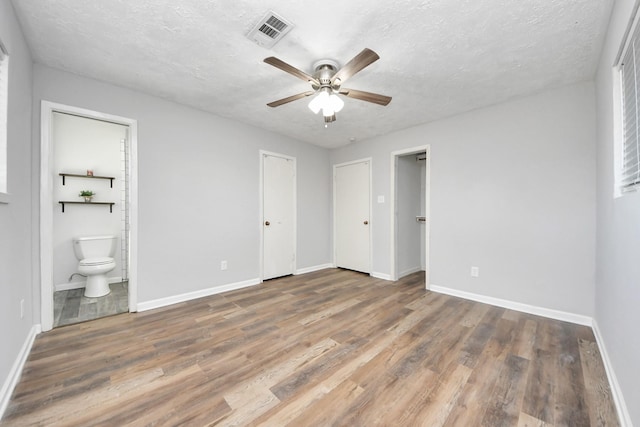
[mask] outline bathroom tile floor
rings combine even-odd
[[[128,282],[124,282],[114,283],[110,284],[111,293],[103,297],[97,298],[88,298],[83,296],[84,288],[54,292],[54,327],[77,323],[121,313],[128,312]]]

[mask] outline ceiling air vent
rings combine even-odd
[[[270,48],[276,44],[287,33],[293,28],[293,24],[292,24],[280,16],[270,10],[253,28],[250,32],[247,37],[255,42],[259,45],[266,48]]]

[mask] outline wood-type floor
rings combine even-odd
[[[393,283],[355,272],[330,269],[268,281],[262,285],[139,313],[128,313],[56,329],[37,337],[1,425],[84,426],[247,426],[618,426],[618,422],[599,352],[591,328],[552,320],[426,291],[421,272]]]

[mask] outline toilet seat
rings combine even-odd
[[[81,260],[79,263],[80,266],[96,266],[108,264],[114,262],[114,259],[110,257],[98,257],[94,258],[89,258]]]

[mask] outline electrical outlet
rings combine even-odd
[[[478,276],[479,278],[479,267],[475,266],[472,266],[470,271],[471,277],[477,278]]]
[[[23,298],[20,302],[20,318],[23,319],[24,317],[25,301]]]
[[[223,270],[227,270],[227,262],[228,261],[224,260],[222,262],[221,260],[220,269]]]

